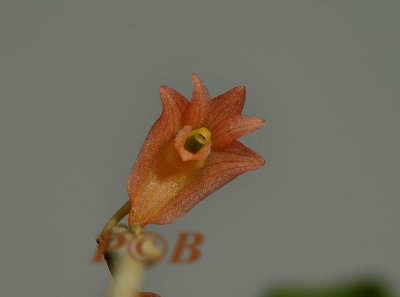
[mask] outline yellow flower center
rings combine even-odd
[[[200,128],[192,131],[189,135],[184,145],[184,148],[191,153],[196,154],[203,146],[211,141],[211,133],[207,128],[203,127]]]

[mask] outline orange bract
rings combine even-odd
[[[241,115],[245,99],[245,87],[234,88],[211,100],[207,89],[197,76],[192,74],[193,90],[191,102],[172,88],[165,86],[161,86],[160,93],[163,109],[162,113],[151,129],[141,149],[128,179],[128,192],[131,202],[131,207],[128,224],[139,223],[143,226],[150,224],[165,224],[172,223],[210,194],[243,173],[257,169],[265,164],[264,159],[258,154],[240,143],[236,139],[261,127],[264,123],[263,119],[253,116],[245,116]]]

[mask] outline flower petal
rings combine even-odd
[[[204,123],[209,115],[211,107],[211,101],[210,96],[206,87],[197,76],[193,72],[192,76],[193,86],[193,90],[191,103],[185,115],[185,125],[189,125],[194,129],[200,128]]]
[[[178,92],[172,88],[165,85],[160,86],[160,94],[161,98],[164,98],[164,101],[174,101],[177,105],[180,110],[183,116],[190,105],[190,102],[182,95]]]
[[[209,116],[206,121],[205,126],[211,130],[217,125],[228,117],[241,114],[245,102],[246,96],[246,90],[244,86],[237,86],[218,96],[211,101],[211,111]]]
[[[140,184],[131,201],[134,201],[129,218],[128,224],[138,223],[143,226],[147,225],[148,220],[158,213],[162,208],[173,200],[176,196],[190,181],[195,174],[204,167],[206,160],[190,160],[186,162],[182,161],[181,157],[176,149],[174,145],[174,141],[170,141],[167,145],[162,148],[151,168],[146,175],[146,177],[142,184]]]
[[[213,143],[212,147],[217,150],[223,149],[228,146],[240,137],[244,135],[252,132],[256,130],[262,126],[266,121],[256,116],[251,116],[235,115],[237,116],[232,116],[219,123],[212,131],[212,135]]]
[[[132,213],[136,202],[136,195],[140,189],[147,175],[151,169],[156,157],[162,146],[175,136],[175,135],[183,124],[183,119],[182,110],[184,110],[189,103],[182,95],[170,88],[162,86],[160,92],[163,109],[162,113],[150,130],[138,155],[138,157],[134,165],[128,178],[127,189],[132,205],[131,211]],[[132,215],[131,213],[130,218],[131,220]]]
[[[223,151],[213,151],[210,155],[205,165],[177,195],[177,196],[150,218],[145,224],[168,224],[173,222],[182,216],[210,194],[223,186],[238,176],[246,172],[254,170],[259,168],[265,164],[264,159],[258,154],[237,141]]]

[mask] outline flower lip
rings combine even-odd
[[[211,133],[207,128],[203,127],[202,128],[194,130],[191,132],[185,142],[184,147],[186,150],[194,154],[195,154],[211,140]]]
[[[211,133],[208,129],[203,127],[199,129],[192,130],[192,126],[184,126],[178,133],[175,139],[175,146],[183,162],[194,160],[200,161],[206,159],[210,153],[211,149]],[[206,143],[202,143],[204,141],[203,137],[207,138],[206,139]]]

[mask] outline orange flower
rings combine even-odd
[[[128,179],[128,193],[131,203],[128,225],[139,223],[143,226],[150,224],[165,224],[172,223],[187,212],[207,196],[243,173],[257,169],[265,164],[264,159],[258,154],[240,143],[236,139],[261,127],[265,121],[258,117],[241,115],[245,99],[245,87],[236,87],[211,100],[207,89],[197,76],[192,74],[193,90],[191,102],[172,88],[165,86],[161,86],[160,93],[163,109],[162,114],[152,127],[142,147]]]

